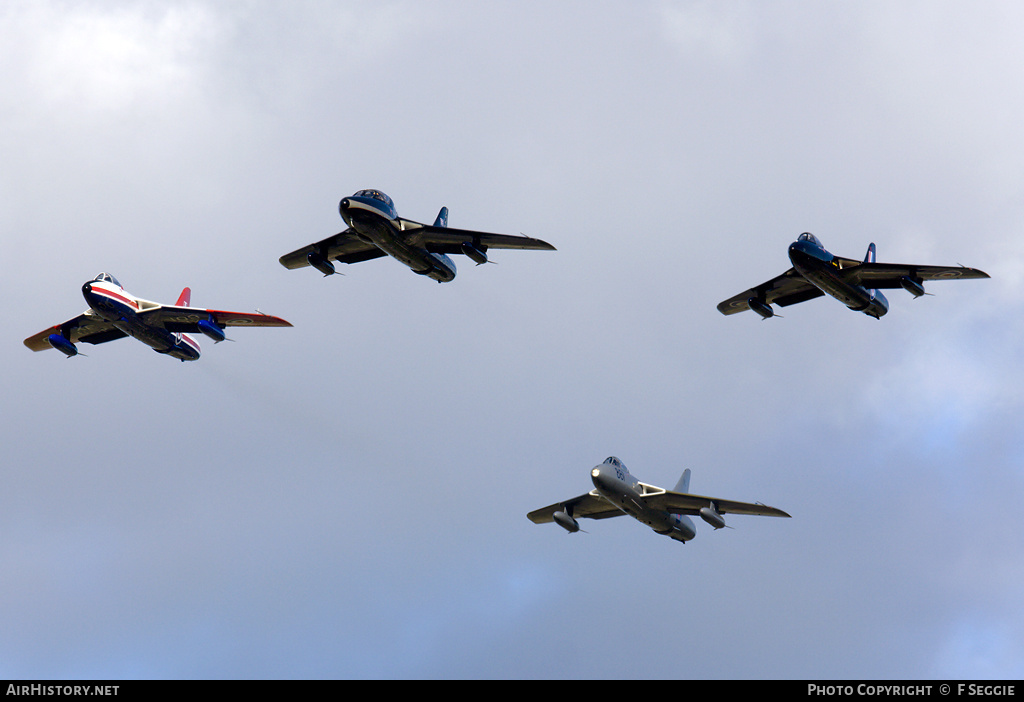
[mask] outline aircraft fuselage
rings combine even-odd
[[[888,312],[888,303],[882,292],[844,281],[840,273],[842,269],[839,259],[822,247],[819,242],[802,237],[790,245],[788,251],[793,267],[809,282],[826,294],[840,301],[852,310],[860,311],[877,319]]]
[[[158,352],[186,361],[194,361],[200,357],[200,348],[198,343],[187,334],[171,332],[164,328],[146,323],[139,318],[138,313],[141,308],[139,299],[127,293],[121,288],[108,282],[93,280],[84,284],[82,288],[83,296],[93,312],[109,322],[117,329],[149,346]]]
[[[346,224],[356,232],[359,237],[404,264],[416,273],[441,282],[449,282],[456,277],[456,265],[447,255],[429,252],[424,248],[409,242],[409,237],[404,234],[402,221],[398,217],[393,204],[376,198],[356,194],[342,199],[339,205],[339,211]]]
[[[598,493],[605,499],[628,515],[648,526],[657,533],[682,542],[689,541],[696,536],[695,524],[686,516],[674,514],[646,507],[641,497],[642,485],[621,465],[615,465],[607,462],[594,467],[591,472],[592,481]]]

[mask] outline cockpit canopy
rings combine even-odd
[[[369,189],[365,190],[361,190],[355,193],[354,197],[363,197],[375,199],[384,203],[391,209],[394,210],[394,204],[390,197],[378,190]]]
[[[806,241],[810,242],[819,247],[822,246],[819,240],[812,234],[808,232],[804,232],[798,236],[798,241]]]
[[[94,278],[94,282],[104,282],[112,284],[118,287],[122,287],[118,280],[111,275],[105,272],[101,273]]]

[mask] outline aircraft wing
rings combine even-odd
[[[851,282],[873,288],[901,288],[900,279],[904,277],[922,280],[979,279],[991,277],[986,273],[976,269],[959,266],[954,267],[879,263],[862,263],[848,269]]]
[[[114,327],[111,323],[94,314],[86,312],[62,324],[48,328],[24,340],[24,344],[33,351],[40,351],[52,348],[47,339],[51,334],[59,333],[73,343],[81,341],[92,344],[99,344],[128,336]]]
[[[409,220],[399,219],[400,225],[408,243],[412,245],[420,246],[433,253],[450,254],[462,254],[461,245],[466,241],[478,248],[495,249],[513,249],[556,250],[551,244],[542,240],[525,236],[490,233],[427,225]]]
[[[527,516],[532,522],[539,524],[552,522],[554,512],[569,509],[574,518],[585,517],[595,519],[602,519],[626,514],[596,493],[596,490],[586,494],[530,512]]]
[[[307,255],[312,252],[317,251],[328,260],[336,260],[346,263],[355,263],[388,255],[371,243],[361,240],[350,227],[339,233],[320,241],[306,246],[280,257],[279,261],[285,268],[294,269],[309,266]]]
[[[290,323],[280,318],[256,312],[236,312],[177,306],[158,306],[140,312],[139,317],[151,324],[162,326],[171,332],[199,333],[200,329],[197,324],[199,320],[212,320],[220,327],[237,326],[292,327]]]
[[[762,299],[768,304],[777,304],[784,307],[825,295],[822,291],[810,283],[792,267],[784,273],[762,284],[741,293],[718,304],[717,308],[723,315],[730,315],[750,309],[747,300],[753,297]]]
[[[787,512],[759,503],[750,503],[734,501],[696,495],[666,491],[661,493],[643,497],[647,505],[653,508],[675,514],[698,515],[701,508],[707,507],[713,504],[720,514],[738,514],[783,517],[791,517]]]

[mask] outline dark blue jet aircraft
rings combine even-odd
[[[456,277],[456,266],[447,254],[464,254],[479,265],[488,262],[486,253],[489,248],[554,250],[553,246],[541,240],[523,236],[496,234],[448,228],[448,210],[443,206],[432,226],[399,217],[392,199],[379,190],[361,190],[340,200],[339,213],[349,227],[344,231],[280,257],[280,263],[288,269],[312,266],[327,276],[336,272],[332,259],[350,264],[386,256],[393,257],[417,273],[441,282],[449,282]]]
[[[870,244],[863,262],[835,256],[826,250],[815,236],[805,232],[789,246],[789,257],[794,266],[781,275],[720,303],[717,307],[722,314],[729,315],[751,309],[765,319],[775,316],[772,303],[784,307],[829,294],[853,310],[862,312],[877,319],[888,312],[888,303],[880,288],[904,288],[916,298],[925,294],[923,281],[990,277],[985,273],[974,268],[877,263],[875,243]]]

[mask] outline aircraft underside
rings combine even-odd
[[[809,282],[826,294],[841,302],[853,311],[859,311],[878,319],[888,311],[888,304],[884,297],[878,292],[873,292],[860,285],[854,285],[845,281],[833,272],[831,265],[826,265],[820,269],[801,266],[795,266],[798,272]]]
[[[647,508],[638,499],[634,499],[627,491],[613,491],[598,489],[599,494],[626,514],[649,527],[660,535],[668,536],[675,540],[683,542],[693,539],[696,535],[696,531],[692,521],[682,515],[674,515],[664,511]]]
[[[417,274],[426,276],[439,282],[451,282],[456,276],[456,267],[449,257],[441,254],[434,254],[420,247],[407,244],[400,235],[393,232],[390,225],[374,222],[360,222],[355,226],[360,236],[408,267]]]
[[[149,346],[159,353],[165,354],[186,361],[197,360],[200,356],[199,344],[182,334],[171,332],[162,327],[149,324],[139,318],[138,314],[129,305],[114,299],[105,294],[95,293],[87,283],[83,290],[87,301],[96,314],[110,322],[116,329]]]
[[[152,348],[157,352],[168,355],[183,361],[197,360],[200,356],[200,350],[198,344],[182,334],[175,333],[140,322],[137,318],[130,318],[126,316],[111,321],[116,328]]]

